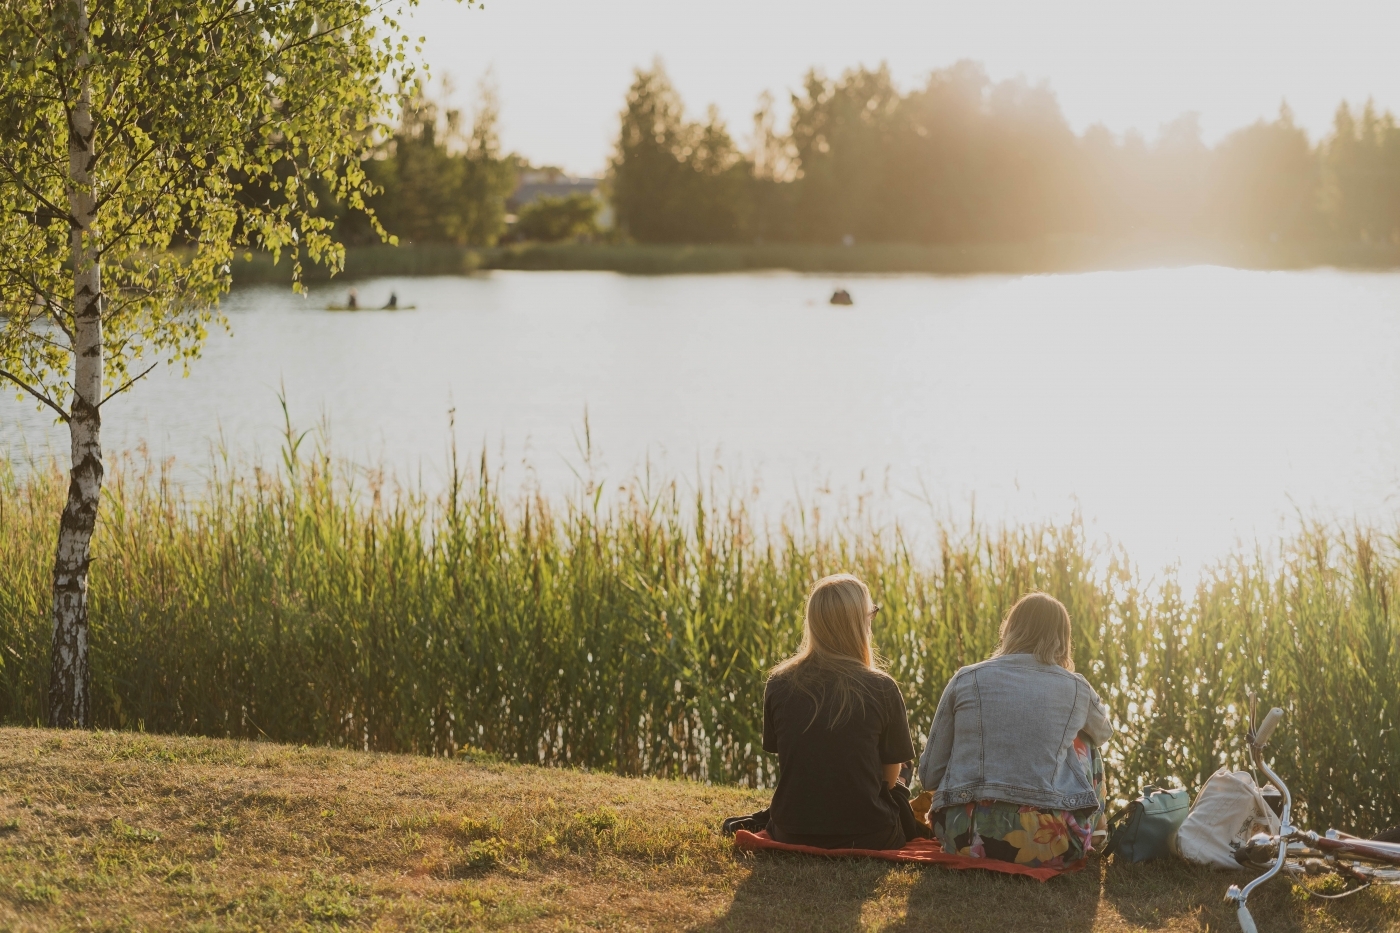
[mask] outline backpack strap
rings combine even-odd
[[[1140,796],[1107,818],[1107,825],[1109,836],[1103,854],[1104,859],[1111,856],[1119,849],[1126,835],[1127,824],[1135,811],[1142,811],[1144,808]]]

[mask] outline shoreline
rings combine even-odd
[[[545,271],[604,271],[635,275],[703,274],[773,271],[825,274],[883,274],[916,273],[953,275],[1078,273],[1196,265],[1215,265],[1262,271],[1287,271],[1330,267],[1363,271],[1400,271],[1400,244],[1310,242],[1306,243],[1174,243],[1066,239],[1036,243],[936,246],[916,244],[860,244],[847,247],[803,244],[621,245],[587,244],[520,244],[482,249],[439,244],[347,247],[345,270],[336,278],[357,279],[391,276],[459,275],[492,270]],[[290,282],[289,262],[274,263],[267,253],[234,262],[233,275],[235,285]],[[321,267],[306,266],[306,281],[326,281],[331,278]]]

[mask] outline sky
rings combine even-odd
[[[766,89],[783,102],[812,66],[834,75],[849,67],[887,62],[903,88],[913,87],[930,72],[965,58],[980,61],[995,81],[1019,76],[1050,84],[1076,131],[1100,122],[1118,134],[1134,127],[1152,139],[1161,125],[1186,112],[1198,112],[1208,143],[1261,117],[1273,118],[1285,99],[1314,138],[1326,132],[1339,101],[1363,102],[1371,96],[1382,106],[1400,110],[1400,69],[1393,39],[1400,31],[1400,3],[1395,0],[1274,0],[1270,2],[1102,0],[724,0],[490,0],[477,9],[447,0],[422,0],[407,28],[427,37],[423,56],[436,79],[451,78],[454,103],[469,110],[477,84],[489,70],[502,98],[502,143],[538,164],[554,164],[576,174],[598,174],[606,164],[631,72],[660,56],[692,116],[715,103],[738,139],[747,139],[758,95]]]

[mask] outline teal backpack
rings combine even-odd
[[[1117,859],[1129,862],[1141,862],[1169,854],[1169,840],[1181,826],[1190,809],[1190,798],[1186,789],[1165,789],[1152,784],[1143,788],[1140,796],[1108,819],[1110,836],[1103,856],[1115,855]]]

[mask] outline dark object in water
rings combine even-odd
[[[353,288],[348,291],[346,306],[347,310],[357,310],[359,307],[359,303],[357,291]]]
[[[829,302],[832,305],[850,306],[854,304],[853,299],[848,290],[844,288],[838,288],[832,295]]]
[[[387,302],[384,306],[384,309],[389,310],[394,310],[398,308],[398,300],[395,292],[392,291]]]

